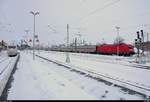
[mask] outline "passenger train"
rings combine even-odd
[[[118,55],[125,56],[129,56],[135,54],[134,47],[132,45],[123,43],[121,44],[114,44],[110,45],[106,44],[100,45],[91,45],[77,46],[61,47],[59,47],[51,48],[52,51],[57,51],[66,52],[70,52],[85,53],[98,54],[113,55],[120,54]]]

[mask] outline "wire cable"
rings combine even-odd
[[[109,7],[121,1],[122,0],[116,0],[112,2],[103,6],[104,7],[101,7],[89,13],[85,16],[81,17],[78,21],[74,21],[77,23],[79,20],[79,22],[88,17],[100,11],[104,10],[104,9]]]

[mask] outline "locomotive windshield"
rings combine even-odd
[[[8,48],[15,49],[17,47],[15,46],[8,46]]]
[[[133,49],[133,46],[131,45],[127,46],[131,49]]]

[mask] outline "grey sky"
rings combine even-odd
[[[25,36],[24,30],[28,29],[31,30],[28,36],[31,38],[33,33],[33,16],[28,12],[33,11],[39,11],[40,15],[36,17],[36,33],[39,35],[41,44],[42,43],[58,44],[66,42],[64,40],[66,37],[66,24],[69,23],[70,25],[70,35],[71,41],[75,37],[75,33],[76,34],[80,31],[83,36],[82,36],[86,41],[94,43],[99,42],[104,38],[106,42],[111,43],[116,36],[116,31],[115,26],[120,26],[121,27],[120,31],[120,35],[125,38],[126,42],[133,43],[136,36],[136,31],[142,29],[147,32],[150,28],[150,27],[142,27],[141,24],[150,24],[149,20],[150,18],[150,0],[93,0],[0,0],[0,38],[8,41],[15,40],[19,40]],[[102,8],[111,3],[116,1],[120,1],[112,5],[103,9]],[[90,13],[98,9],[99,10],[91,15],[87,15]],[[48,28],[49,24],[52,29]],[[53,31],[56,30],[56,32]]]

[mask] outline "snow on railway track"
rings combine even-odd
[[[14,67],[17,62],[17,60],[19,56],[18,54],[16,57],[10,57],[12,58],[8,57],[3,58],[3,60],[1,60],[0,67],[0,100],[2,96],[2,94],[3,92],[9,79],[11,74]]]
[[[132,60],[135,58],[131,57],[132,58],[126,57],[125,57],[120,56],[122,57],[118,56],[120,57],[116,56],[100,55],[90,54],[74,53],[70,53],[70,56],[73,56],[77,58],[89,60],[90,62],[90,60],[98,62],[101,62],[111,64],[117,64],[125,66],[128,66],[132,68],[136,68],[150,70],[150,66],[145,65],[137,64],[132,61],[128,61],[132,59]],[[58,53],[59,55],[63,55],[66,53],[62,52],[46,52],[49,53],[54,53],[52,54]],[[46,53],[45,51],[44,53]]]
[[[101,56],[100,54],[99,56],[95,55],[91,55],[91,56],[88,54],[83,54],[82,53],[80,57],[80,54],[79,55],[77,54],[71,54],[74,56],[81,58],[82,55],[83,56],[85,57],[83,59],[87,58],[85,59],[87,60],[93,60],[97,62],[101,62],[114,64],[118,64],[131,67],[136,68],[145,69],[150,70],[150,66],[143,65],[134,63],[130,61],[127,60],[127,61],[122,58],[124,57],[119,58],[118,56],[114,56],[114,58],[111,57],[113,56],[106,56],[106,54],[103,58],[102,56],[104,55]],[[134,58],[129,58],[132,59]],[[117,59],[119,60],[116,60]]]
[[[129,67],[143,69],[150,70],[150,66],[148,66],[136,64],[122,63],[121,60],[119,64],[119,61],[109,61],[111,60],[107,61],[102,59],[92,59],[95,60],[97,62],[109,63],[113,64],[117,64],[125,66],[129,66]]]
[[[150,95],[150,86],[148,86],[144,84],[140,83],[142,84],[128,80],[122,79],[108,75],[107,73],[107,75],[100,72],[96,72],[95,70],[87,69],[89,68],[84,69],[77,66],[71,65],[72,64],[67,64],[63,62],[57,60],[49,59],[51,58],[46,58],[42,56],[36,55],[37,56],[43,59],[53,62],[57,64],[59,64],[66,67],[70,68],[75,71],[82,73],[86,73],[89,74],[89,77],[95,78],[99,80],[102,80],[100,79],[108,81],[108,84],[110,81],[110,83],[120,87],[123,87],[136,92],[140,94],[142,94],[146,96],[144,97],[149,97]]]
[[[0,65],[0,75],[4,74],[3,73],[8,67],[12,62],[12,60],[8,58],[6,58]]]
[[[6,53],[4,53],[4,54],[0,56],[0,63],[1,63],[6,60],[9,59]]]
[[[5,61],[9,59],[10,58],[2,58],[1,60],[0,58],[0,63],[3,63]]]

